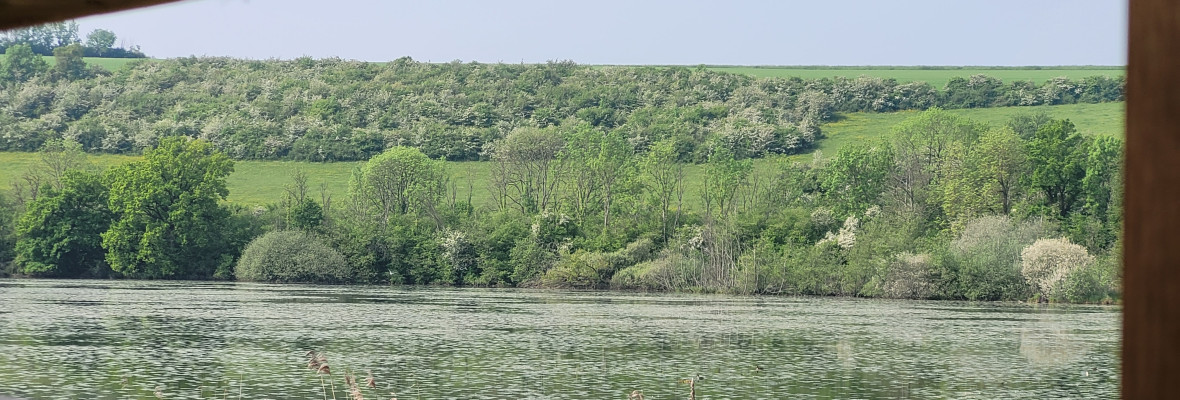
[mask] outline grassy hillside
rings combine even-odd
[[[925,81],[937,88],[943,88],[947,81],[954,77],[965,77],[977,74],[983,74],[993,76],[1007,82],[1021,80],[1030,80],[1040,83],[1055,77],[1066,77],[1077,79],[1088,76],[1102,75],[1115,77],[1124,75],[1125,70],[1119,67],[1097,66],[1024,67],[932,67],[928,68],[912,67],[866,66],[843,67],[839,66],[707,66],[709,70],[762,77],[799,77],[805,79],[830,78],[839,76],[853,78],[864,75],[896,79],[900,83],[916,81]],[[121,58],[101,58],[89,57],[85,59],[87,63],[100,66],[110,71],[116,70],[133,61],[144,59]],[[42,56],[52,66],[55,62],[54,57]],[[6,56],[0,53],[0,61]]]
[[[977,68],[949,69],[892,69],[884,67],[845,68],[831,68],[755,67],[734,66],[730,67],[711,67],[711,70],[751,75],[758,77],[798,77],[806,79],[841,77],[855,78],[864,75],[895,79],[899,82],[924,81],[937,88],[943,88],[947,81],[955,77],[966,77],[977,74],[983,74],[999,78],[1005,82],[1030,80],[1040,83],[1055,77],[1067,77],[1074,79],[1095,75],[1122,76],[1125,72],[1122,68],[1098,69],[1068,67],[1033,69],[999,69]]]
[[[1076,125],[1079,132],[1090,135],[1099,135],[1122,136],[1124,131],[1124,113],[1125,103],[1120,103],[1080,104],[1049,106],[984,108],[947,110],[948,112],[993,125],[1003,125],[1015,114],[1043,111],[1056,118],[1068,118]],[[903,111],[892,113],[853,113],[846,115],[841,120],[823,125],[824,139],[819,142],[819,149],[827,156],[834,156],[839,149],[849,143],[875,139],[889,132],[892,127],[919,112],[917,111]]]
[[[297,168],[307,172],[312,191],[317,197],[322,184],[336,200],[346,195],[352,169],[358,162],[320,163],[285,161],[237,161],[235,171],[229,178],[230,202],[245,205],[261,205],[281,200],[284,185],[290,184],[292,174]],[[1123,103],[1103,103],[1037,107],[1011,107],[980,109],[948,110],[953,113],[991,124],[1004,124],[1013,114],[1043,110],[1057,118],[1067,118],[1073,121],[1081,132],[1094,135],[1123,135]],[[820,150],[828,157],[834,156],[841,147],[849,143],[877,139],[888,133],[893,126],[916,114],[915,111],[892,113],[852,113],[839,121],[825,125],[823,129],[827,138],[820,142]],[[469,192],[475,205],[492,205],[492,200],[488,188],[491,172],[489,162],[449,162],[453,184],[459,198],[466,198]],[[8,153],[0,153],[0,188],[8,190],[10,182],[38,161],[36,153]],[[695,206],[703,176],[703,168],[693,164],[687,172],[686,198],[690,206]],[[90,156],[91,161],[100,166],[108,166],[133,160],[138,157],[106,154]],[[761,159],[756,162],[756,170],[770,172],[780,159]],[[810,154],[789,157],[796,162],[810,160]]]

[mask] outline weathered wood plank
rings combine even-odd
[[[1122,377],[1122,396],[1126,399],[1159,399],[1180,397],[1180,2],[1169,0],[1130,0],[1129,54],[1127,74],[1126,185],[1124,243],[1124,303]]]

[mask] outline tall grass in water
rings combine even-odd
[[[326,357],[323,353],[313,350],[306,353],[308,360],[307,367],[314,372],[320,379],[324,400],[328,398],[329,392],[333,400],[337,400],[336,393],[337,390],[334,384],[334,376],[332,373]],[[371,371],[366,371],[366,375],[363,379],[358,379],[356,375],[346,368],[343,375],[344,386],[347,390],[348,397],[352,400],[364,400],[364,389],[371,389],[376,392],[377,386],[376,379]],[[391,400],[397,400],[396,395],[390,391]]]

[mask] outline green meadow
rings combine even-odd
[[[1018,81],[1032,81],[1040,83],[1056,77],[1066,77],[1074,79],[1097,75],[1122,76],[1126,72],[1120,67],[1074,67],[998,68],[976,67],[927,69],[911,68],[865,67],[850,67],[846,68],[826,67],[803,68],[793,67],[759,67],[737,66],[719,66],[707,68],[717,71],[751,75],[756,77],[765,78],[773,77],[777,78],[796,77],[808,79],[841,77],[854,78],[861,76],[870,76],[895,79],[899,82],[926,81],[936,88],[943,88],[951,78],[982,74],[999,78],[1005,82]]]
[[[805,79],[870,76],[895,79],[899,82],[925,81],[937,88],[942,88],[952,78],[983,74],[998,78],[1006,82],[1015,81],[1032,81],[1040,83],[1056,77],[1066,77],[1074,79],[1097,75],[1114,76],[1123,76],[1125,72],[1123,67],[1107,66],[1022,67],[915,67],[893,66],[706,66],[709,70],[739,74],[745,74],[760,78],[782,78],[797,77]],[[90,64],[100,66],[110,71],[114,71],[134,61],[151,59],[117,58],[101,58],[89,57],[84,60]],[[54,57],[42,56],[52,66],[55,62]],[[5,54],[0,54],[0,61],[4,58]]]
[[[228,202],[250,206],[277,202],[282,198],[284,186],[290,184],[293,171],[300,170],[306,172],[313,195],[318,196],[322,188],[335,199],[341,199],[347,194],[349,178],[353,169],[359,162],[322,163],[286,161],[247,161],[235,162],[235,171],[228,179],[230,194]],[[1076,124],[1080,132],[1092,135],[1122,136],[1124,102],[1031,107],[1012,107],[948,110],[955,114],[993,125],[1002,125],[1014,114],[1044,111],[1056,118],[1068,118]],[[916,114],[916,110],[892,113],[854,113],[845,115],[838,121],[823,125],[825,137],[817,148],[827,157],[835,156],[841,147],[850,143],[876,140],[889,133],[893,126]],[[491,164],[486,162],[447,162],[451,175],[451,184],[458,199],[465,200],[469,196],[476,206],[490,206],[494,204],[490,194]],[[0,153],[0,187],[8,190],[9,184],[31,166],[39,162],[36,153]],[[686,202],[689,207],[695,207],[703,176],[703,166],[691,165],[686,168]],[[809,161],[811,154],[800,155],[756,160],[755,166],[760,175],[764,176],[775,169],[777,164],[783,161]],[[106,167],[138,159],[134,156],[101,154],[88,157],[98,167]]]

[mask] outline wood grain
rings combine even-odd
[[[1124,399],[1153,399],[1180,398],[1180,3],[1169,0],[1130,0],[1129,53],[1127,74],[1126,163],[1126,187],[1124,237],[1124,301],[1122,379],[1122,395]]]

